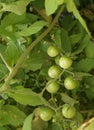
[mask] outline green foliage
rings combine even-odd
[[[36,22],[30,26],[19,32],[17,32],[17,35],[22,36],[26,36],[24,37],[29,36],[36,33],[42,29],[46,24],[46,22],[42,21],[38,21]]]
[[[32,123],[31,123],[33,119],[34,114],[33,113],[28,116],[27,117],[24,122],[22,130],[32,130]]]
[[[44,104],[45,102],[44,98],[42,97],[38,94],[34,92],[30,89],[29,88],[25,88],[23,89],[14,91],[9,93],[10,98],[11,97],[18,102],[24,105],[29,105],[36,106]]]
[[[88,1],[82,0],[35,0],[1,0],[0,3],[0,130],[77,130],[83,122],[94,116],[94,71],[94,48],[93,27],[91,30],[90,25],[94,23],[94,15],[93,3]],[[67,114],[62,114],[62,109],[66,104],[75,110],[74,114],[70,116]],[[94,128],[94,123],[89,120],[89,124],[83,129],[85,130]],[[47,113],[40,115],[40,108],[46,108],[51,111]],[[65,81],[66,77],[71,77],[72,83],[67,80]],[[68,84],[73,84],[72,89],[66,89],[70,86]],[[48,53],[49,47],[51,47],[49,52]],[[53,84],[50,84],[53,80]],[[75,86],[77,80],[77,84],[75,88]],[[49,83],[48,87],[47,83]]]
[[[26,0],[28,1],[22,0],[18,1],[16,1],[12,3],[8,4],[4,3],[0,3],[0,4],[2,7],[0,11],[1,12],[7,11],[15,13],[19,15],[23,15],[21,14],[25,13],[26,9],[26,7],[30,2],[32,0]]]
[[[0,126],[4,126],[5,125],[10,124],[14,126],[18,126],[23,123],[23,122],[25,118],[25,114],[15,106],[9,105],[5,105],[1,108],[0,113]]]
[[[45,0],[45,8],[46,8],[46,13],[47,13],[47,15],[50,15],[53,14],[56,10],[58,8],[58,6],[64,3],[64,0],[52,0],[51,2],[50,0]],[[53,5],[51,6],[51,5]],[[53,4],[52,4],[53,3]]]

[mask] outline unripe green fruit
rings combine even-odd
[[[58,66],[59,65],[59,61],[60,57],[59,54],[56,58],[55,56],[55,62]]]
[[[46,89],[48,92],[53,94],[57,92],[59,90],[60,86],[57,82],[57,81],[50,80],[47,84]]]
[[[72,59],[71,58],[66,56],[62,56],[59,60],[59,64],[61,68],[65,69],[69,69],[67,68],[71,67],[72,63]]]
[[[64,83],[65,88],[69,90],[75,89],[78,85],[78,81],[74,79],[72,78],[74,77],[69,76],[65,78]]]
[[[55,46],[49,46],[47,50],[47,54],[51,57],[54,57],[58,55],[59,53],[58,47],[57,49]]]
[[[52,118],[54,114],[53,110],[47,107],[43,107],[41,108],[40,109],[40,113],[39,114],[41,119],[45,121],[48,121],[52,119],[50,118]]]
[[[48,73],[49,77],[54,78],[58,78],[61,72],[61,70],[59,66],[55,65],[54,65],[50,67],[48,71]]]
[[[69,118],[69,119],[74,117],[76,113],[76,111],[75,107],[72,106],[68,104],[64,104],[62,109],[62,113],[65,118]]]

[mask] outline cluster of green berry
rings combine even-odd
[[[53,46],[49,46],[47,50],[47,54],[51,57],[55,59],[55,63],[57,64],[50,66],[50,68],[48,70],[48,75],[50,78],[51,79],[47,82],[46,87],[46,91],[51,94],[54,94],[58,92],[60,88],[59,77],[61,77],[62,73],[62,70],[66,70],[72,66],[73,60],[69,57],[65,55],[60,55],[60,51],[57,47]],[[69,119],[74,117],[76,113],[76,108],[73,106],[69,104],[65,103],[62,107],[62,114],[64,117]],[[65,77],[63,85],[66,89],[71,90],[75,89],[77,87],[78,83],[79,82],[75,79],[74,78],[73,76],[69,76]],[[48,107],[42,107],[40,110],[40,115],[41,119],[45,121],[49,121],[53,116],[54,114],[53,110]]]

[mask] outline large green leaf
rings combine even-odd
[[[7,11],[12,12],[16,14],[21,15],[24,13],[25,13],[26,9],[26,7],[30,2],[31,1],[33,0],[21,0],[7,4],[5,3],[0,3],[2,4],[2,8],[1,8],[0,12],[5,11]]]
[[[64,0],[45,0],[45,6],[47,15],[50,15],[54,13],[58,7],[59,5],[63,4]]]
[[[26,116],[25,116],[24,112],[23,112],[16,107],[11,105],[4,105],[0,111],[0,126],[6,125],[10,124],[14,126],[18,126],[22,124]]]
[[[44,21],[38,21],[34,23],[28,27],[19,32],[17,32],[17,35],[24,36],[29,36],[36,33],[42,29],[47,23]]]
[[[24,122],[22,130],[32,130],[32,122],[34,114],[32,113],[28,116],[27,117]]]
[[[45,102],[43,97],[42,97],[38,94],[34,92],[30,89],[26,88],[18,90],[16,90],[12,92],[13,91],[9,92],[9,96],[13,98],[15,100],[21,104],[25,105],[29,105],[34,106],[45,104],[43,103]]]
[[[90,37],[90,33],[84,20],[81,16],[75,5],[74,1],[72,0],[65,0],[66,5],[68,12],[73,12],[73,16],[74,15],[76,19],[78,19],[87,32],[89,35]]]

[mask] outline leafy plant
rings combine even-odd
[[[83,5],[84,1],[62,0],[9,0],[10,1],[1,0],[0,3],[0,69],[0,130],[77,130],[79,127],[79,130],[83,127],[82,123],[88,120],[89,125],[85,125],[84,129],[92,129],[94,125],[94,121],[89,120],[94,115],[94,102],[93,104],[94,96],[94,72],[93,74],[94,66],[94,55],[93,36],[87,21],[91,20],[92,16],[90,17],[85,14],[83,16]]]

